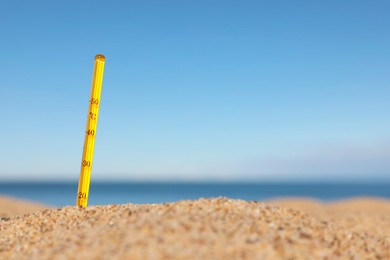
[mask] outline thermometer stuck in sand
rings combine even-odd
[[[88,203],[89,190],[91,173],[92,169],[92,164],[94,151],[94,147],[98,117],[102,84],[104,69],[105,59],[104,55],[99,54],[95,56],[93,77],[92,81],[92,85],[91,94],[89,102],[89,108],[86,127],[85,136],[84,146],[83,150],[80,174],[77,197],[76,205],[82,207],[86,207]]]

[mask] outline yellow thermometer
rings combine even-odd
[[[104,55],[99,54],[95,56],[93,77],[92,84],[91,94],[89,102],[89,110],[87,118],[87,122],[85,134],[85,138],[83,151],[78,189],[76,205],[82,207],[86,207],[88,203],[90,180],[92,169],[92,165],[94,150],[94,146],[95,142],[99,108],[103,77],[105,61]]]

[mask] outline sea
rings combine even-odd
[[[150,204],[174,202],[181,200],[190,200],[202,198],[229,197],[228,198],[257,201],[261,201],[278,198],[291,197],[305,197],[327,202],[363,196],[378,197],[390,199],[390,183],[273,183],[259,183],[255,182],[247,183],[182,182],[97,182],[90,185],[88,205],[127,204],[127,203],[142,204]],[[75,205],[78,186],[78,182],[0,182],[0,195],[10,196],[25,200],[43,203],[49,205],[59,207],[70,205]]]

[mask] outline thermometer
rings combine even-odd
[[[90,180],[92,169],[92,165],[94,150],[94,146],[95,142],[99,108],[103,77],[105,61],[104,55],[99,54],[95,56],[92,84],[91,94],[89,102],[89,109],[87,118],[87,122],[85,134],[85,138],[83,151],[78,189],[76,205],[80,207],[86,207],[88,203]]]

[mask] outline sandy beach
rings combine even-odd
[[[358,198],[326,204],[306,198],[296,198],[280,199],[264,202],[253,202],[223,198],[203,199],[165,204],[139,205],[132,204],[120,205],[93,206],[83,209],[73,206],[45,209],[44,205],[23,202],[3,196],[0,200],[0,259],[390,259],[390,201],[377,198]]]
[[[0,196],[0,217],[4,218],[5,217],[9,217],[18,215],[22,215],[32,213],[41,210],[49,208],[49,206],[34,202],[26,201],[19,200],[11,197],[4,196]]]

